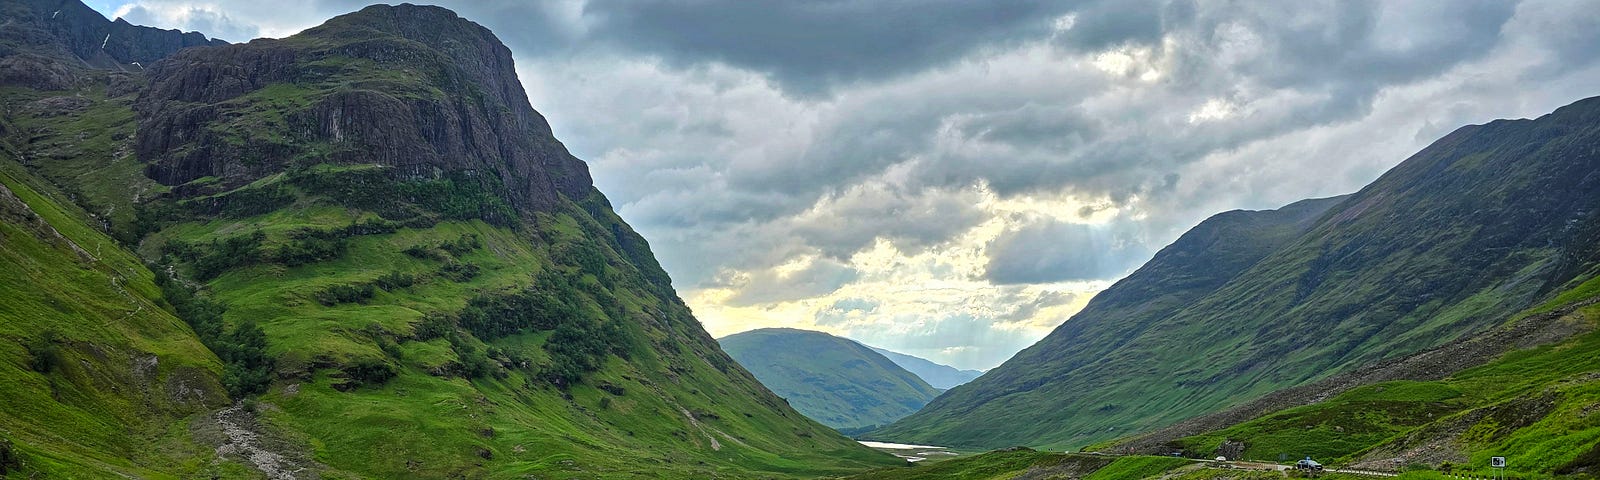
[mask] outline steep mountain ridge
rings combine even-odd
[[[373,6],[285,39],[184,49],[139,74],[78,65],[66,85],[32,84],[1,90],[3,133],[17,160],[8,167],[66,193],[56,198],[83,206],[81,217],[49,219],[51,225],[113,236],[136,251],[129,268],[166,318],[189,346],[204,346],[192,357],[161,358],[161,366],[199,364],[212,396],[196,407],[146,417],[164,433],[105,432],[118,445],[154,438],[158,450],[131,455],[119,447],[89,453],[62,440],[17,433],[29,420],[0,415],[0,435],[20,452],[23,472],[53,476],[227,477],[366,478],[573,476],[620,478],[794,477],[842,473],[904,461],[867,449],[794,411],[718,348],[677,296],[642,238],[623,222],[589,180],[587,168],[562,147],[522,92],[508,50],[485,29],[439,7]],[[0,324],[17,326],[43,304],[20,303]],[[122,392],[132,387],[112,377],[101,386]],[[85,345],[73,330],[61,332],[66,345]],[[36,390],[39,380],[6,384]],[[250,400],[221,410],[227,398]]]
[[[77,0],[4,0],[0,4],[0,69],[0,85],[15,85],[54,90],[72,88],[89,69],[140,72],[143,67],[187,47],[227,44],[223,41],[208,39],[201,33],[159,29],[133,25],[121,19],[112,21]]]
[[[1566,288],[1598,258],[1592,240],[1600,230],[1600,156],[1600,99],[1585,99],[1536,120],[1499,121],[1463,128],[1428,146],[1359,192],[1340,200],[1306,227],[1251,251],[1254,262],[1224,262],[1228,268],[1206,267],[1205,262],[1231,257],[1202,250],[1187,262],[1170,262],[1171,250],[1189,242],[1182,238],[1141,269],[1098,296],[1087,308],[1036,344],[974,382],[952,390],[916,414],[872,435],[889,440],[975,446],[1022,444],[1073,447],[1154,428],[1369,363],[1426,349],[1487,327]],[[1256,237],[1247,235],[1217,245],[1229,249]],[[999,429],[996,424],[1025,426],[1014,430]]]
[[[325,163],[382,165],[405,177],[422,178],[453,172],[478,176],[476,181],[509,199],[511,207],[524,211],[554,209],[561,195],[574,200],[586,197],[593,185],[586,166],[555,140],[545,119],[532,108],[516,76],[510,52],[490,31],[441,8],[405,4],[370,7],[282,40],[264,39],[226,47],[188,50],[149,69],[150,84],[135,107],[142,116],[136,150],[149,165],[151,178],[176,187],[209,176],[218,188],[236,188],[287,168]]]
[[[848,432],[887,424],[917,410],[938,395],[939,391],[917,376],[870,348],[853,341],[821,332],[782,328],[763,328],[726,336],[719,340],[722,348],[766,386],[803,414],[833,428]]]
[[[867,346],[873,350],[883,355],[901,367],[921,378],[935,388],[942,390],[947,390],[956,386],[970,381],[980,376],[984,372],[976,370],[964,370],[937,363],[918,357],[875,347]]]

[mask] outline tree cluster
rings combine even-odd
[[[219,357],[224,363],[223,385],[232,397],[237,398],[264,392],[270,384],[274,361],[267,353],[267,340],[263,331],[252,321],[241,322],[230,329],[224,324],[223,317],[226,307],[221,303],[199,294],[191,288],[164,275],[157,274],[156,279],[168,303],[172,305],[177,316],[191,326],[203,344]]]

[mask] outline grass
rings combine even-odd
[[[87,227],[87,214],[65,200],[66,196],[4,155],[0,155],[0,184],[24,205],[0,205],[0,242],[7,246],[0,251],[0,291],[8,292],[0,308],[0,386],[0,435],[13,441],[25,459],[21,475],[69,476],[77,478],[108,478],[129,475],[153,478],[200,476],[213,471],[211,450],[197,445],[184,428],[171,428],[227,401],[217,378],[221,368],[216,358],[197,341],[185,325],[165,310],[151,273],[132,255],[103,233]],[[59,334],[61,361],[46,374],[28,367],[32,354],[21,346],[49,331]],[[192,389],[199,397],[179,396],[177,388]],[[43,224],[20,220],[34,214]]]
[[[26,149],[33,160],[28,163],[32,171],[48,180],[74,200],[66,202],[80,207],[91,215],[89,224],[98,224],[102,219],[113,228],[119,238],[128,239],[139,199],[151,198],[169,189],[144,176],[143,165],[132,154],[132,144],[136,121],[130,105],[134,97],[106,98],[104,87],[90,87],[79,91],[46,93],[17,88],[0,89],[0,101],[16,110],[31,113],[9,116],[17,148]],[[83,102],[82,108],[53,112],[34,111],[32,106],[51,98],[61,98],[63,94]]]
[[[227,322],[254,321],[264,329],[284,380],[260,399],[270,425],[299,439],[329,476],[489,476],[585,474],[609,478],[704,478],[710,475],[803,477],[844,472],[901,461],[860,446],[780,405],[747,375],[699,359],[719,356],[682,304],[661,298],[612,246],[594,241],[610,229],[573,207],[548,217],[535,240],[532,231],[492,225],[479,220],[447,221],[385,233],[350,237],[343,255],[293,267],[263,259],[243,263],[206,282],[213,297],[227,305]],[[467,337],[464,344],[522,353],[531,366],[494,366],[492,375],[471,379],[459,373],[465,358],[444,339],[417,340],[418,327],[430,316],[457,314],[476,295],[527,289],[544,272],[570,276],[582,286],[575,300],[589,322],[625,316],[629,336],[637,340],[627,361],[614,357],[567,390],[543,381],[537,373],[551,359],[543,350],[549,331],[532,331],[486,341]],[[332,229],[377,217],[301,191],[292,207],[248,217],[193,220],[170,225],[145,242],[146,255],[159,255],[162,243],[176,241],[199,245],[260,230],[266,235],[261,251],[273,251],[299,229]],[[413,286],[379,291],[370,300],[326,306],[315,295],[333,285],[363,284],[396,271],[420,278]],[[452,254],[436,248],[437,259],[405,254],[410,246],[452,243],[466,235],[478,238],[482,246]],[[351,383],[350,370],[361,364],[390,365],[399,375],[377,385]],[[582,268],[557,262],[558,253],[573,244],[603,260]],[[440,276],[436,272],[448,261],[475,265],[480,273],[465,282]],[[397,343],[398,358],[382,348],[381,341]]]
[[[1556,345],[1513,351],[1485,365],[1459,372],[1443,380],[1428,382],[1391,382],[1358,388],[1323,402],[1283,411],[1225,429],[1180,440],[1187,451],[1210,452],[1224,440],[1243,441],[1248,445],[1242,458],[1271,460],[1284,453],[1293,458],[1308,455],[1336,464],[1357,459],[1375,448],[1403,448],[1460,431],[1459,441],[1470,460],[1459,472],[1485,474],[1489,456],[1513,457],[1512,473],[1540,479],[1580,461],[1580,455],[1600,443],[1600,420],[1590,414],[1600,398],[1600,332],[1592,331]],[[1559,321],[1593,324],[1600,320],[1600,306],[1589,306],[1575,311]],[[1595,297],[1600,292],[1589,287],[1590,281],[1558,296],[1569,305]],[[1547,305],[1536,308],[1541,311],[1555,310]]]

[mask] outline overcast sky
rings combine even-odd
[[[599,187],[648,240],[681,294],[714,336],[767,326],[818,329],[964,368],[991,368],[1069,318],[1090,298],[1198,222],[1222,210],[1275,208],[1295,200],[1353,192],[1428,143],[1460,125],[1539,115],[1600,91],[1600,1],[1300,1],[1284,2],[914,0],[773,2],[740,0],[439,1],[491,29],[512,49],[529,96],[573,153],[589,162]],[[341,0],[93,0],[90,6],[139,24],[199,31],[231,41],[287,36],[366,3]]]

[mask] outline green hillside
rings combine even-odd
[[[920,378],[870,348],[853,341],[820,332],[781,328],[768,328],[734,334],[718,340],[723,349],[765,385],[801,413],[828,426],[848,432],[886,424],[914,412],[940,393]]]
[[[1162,426],[1360,366],[1430,348],[1490,326],[1567,288],[1600,258],[1594,239],[1600,232],[1600,179],[1593,174],[1600,159],[1591,153],[1600,140],[1600,99],[1587,99],[1535,120],[1500,121],[1462,128],[1416,154],[1361,191],[1345,198],[1293,206],[1306,215],[1291,219],[1291,212],[1222,214],[1198,226],[1135,273],[1098,295],[1085,309],[1035,345],[971,383],[953,389],[917,413],[869,436],[890,441],[990,448],[1018,444],[1073,448]],[[1241,219],[1264,221],[1264,225],[1228,230]]]
[[[3,221],[6,302],[0,302],[1,375],[0,437],[25,473],[49,476],[413,478],[673,478],[808,477],[904,463],[856,443],[792,410],[719,349],[678,298],[643,240],[615,215],[580,161],[567,153],[523,94],[507,49],[486,30],[442,8],[374,6],[286,39],[187,49],[136,74],[90,68],[59,45],[30,45],[29,58],[62,68],[68,87],[33,79],[4,87],[5,188]],[[36,15],[29,2],[6,0],[4,9]]]
[[[209,470],[210,449],[197,445],[188,428],[197,415],[226,404],[227,398],[219,382],[222,366],[181,321],[169,313],[151,273],[132,255],[106,236],[84,225],[87,215],[64,201],[66,196],[26,172],[8,152],[0,155],[0,264],[0,291],[7,292],[0,309],[0,437],[0,473],[9,470],[23,478],[42,472],[79,471],[86,477],[129,475],[156,477],[198,475]]]
[[[1489,456],[1506,456],[1512,473],[1521,477],[1600,474],[1600,422],[1592,413],[1600,401],[1600,307],[1594,300],[1600,280],[1592,280],[1554,302],[1558,309],[1536,322],[1575,330],[1569,338],[1552,344],[1508,352],[1483,364],[1431,381],[1399,380],[1363,386],[1314,404],[1287,409],[1212,432],[1178,439],[1175,445],[1198,455],[1216,451],[1227,441],[1241,458],[1274,459],[1281,453],[1295,457],[1307,455],[1366,468],[1420,467],[1486,475]],[[1509,327],[1534,331],[1527,321]]]

